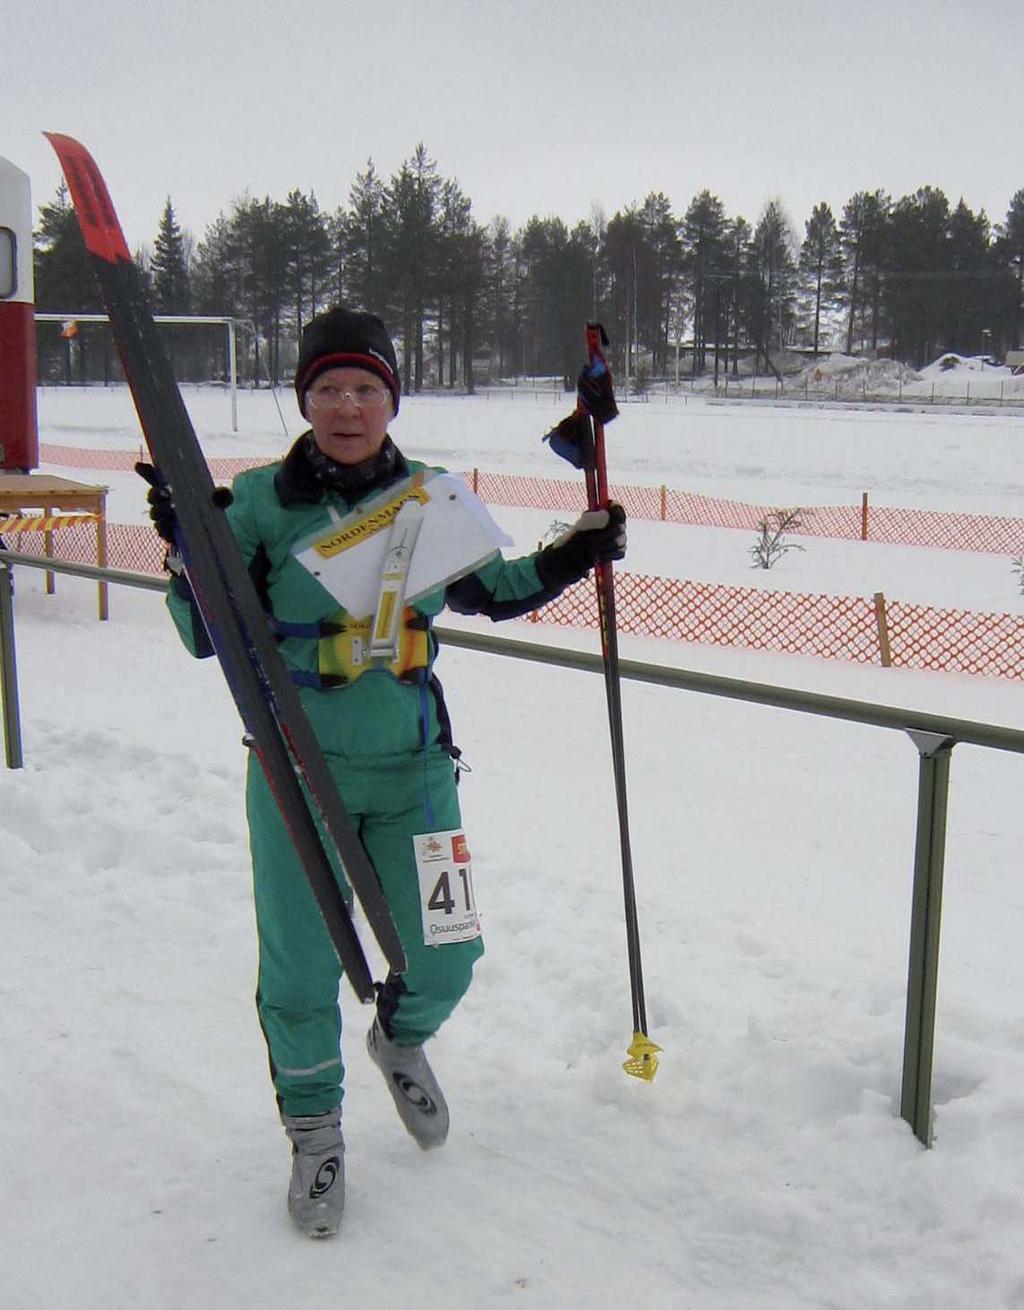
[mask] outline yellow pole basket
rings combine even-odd
[[[633,1036],[633,1040],[627,1051],[628,1058],[623,1064],[624,1071],[631,1076],[650,1082],[654,1079],[659,1065],[658,1054],[662,1049],[654,1043],[642,1031],[636,1031]]]

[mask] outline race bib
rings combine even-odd
[[[438,946],[479,937],[481,930],[473,889],[470,856],[464,832],[460,829],[417,835],[413,839],[419,884],[424,941],[427,945]]]

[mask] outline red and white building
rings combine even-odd
[[[0,156],[0,470],[28,472],[38,466],[38,436],[36,410],[36,380],[31,195],[28,175]]]

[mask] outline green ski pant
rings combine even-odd
[[[259,946],[257,1009],[268,1048],[272,1076],[281,1112],[292,1116],[322,1114],[341,1103],[344,1069],[341,1057],[341,1016],[338,1001],[341,968],[300,863],[257,759],[252,755],[248,766],[247,807],[254,875],[254,893]],[[484,952],[481,938],[431,947],[424,944],[413,835],[460,828],[461,820],[452,764],[447,754],[418,752],[415,756],[361,761],[358,766],[328,755],[328,763],[382,885],[407,957],[407,971],[388,985],[390,1035],[400,1045],[419,1044],[435,1034],[470,986],[473,964]],[[352,896],[336,867],[339,884]]]

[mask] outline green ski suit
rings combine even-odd
[[[556,596],[563,586],[541,582],[535,555],[507,562],[499,553],[472,573],[419,599],[413,607],[426,631],[427,665],[399,678],[386,668],[372,668],[343,685],[318,686],[319,637],[289,633],[289,626],[338,620],[338,602],[298,563],[291,551],[299,540],[330,525],[329,505],[342,516],[360,501],[323,488],[308,458],[308,434],[299,438],[283,461],[239,475],[227,516],[269,616],[277,623],[281,650],[340,791],[380,879],[407,956],[407,972],[387,978],[377,1007],[386,1032],[400,1045],[420,1044],[436,1032],[469,987],[473,965],[483,952],[481,938],[431,946],[424,945],[413,836],[461,827],[450,727],[441,689],[432,669],[438,643],[429,625],[446,605],[461,613],[485,613],[495,620],[525,614]],[[257,1005],[280,1109],[290,1116],[318,1115],[338,1106],[344,1090],[338,993],[341,968],[258,760],[249,757],[247,799],[259,949]],[[186,582],[179,578],[169,593],[168,604],[185,644],[198,658],[213,653]],[[397,453],[386,479],[359,492],[363,500],[422,467]]]

